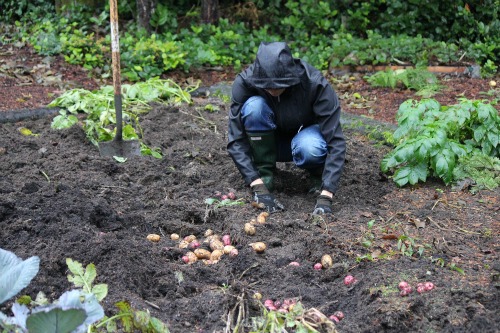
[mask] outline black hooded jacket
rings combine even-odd
[[[287,44],[283,42],[261,43],[254,63],[237,76],[232,86],[232,102],[229,116],[228,137],[227,149],[248,186],[255,179],[260,178],[258,171],[252,161],[251,150],[241,118],[241,109],[244,103],[252,96],[262,96],[274,112],[277,128],[276,135],[295,135],[301,127],[307,127],[314,124],[319,124],[321,132],[327,143],[328,149],[322,180],[322,188],[335,194],[337,190],[345,159],[346,146],[340,123],[340,116],[341,110],[338,97],[335,92],[321,72],[302,60],[293,58]],[[286,88],[280,96],[274,97],[267,93],[264,89],[281,89]]]

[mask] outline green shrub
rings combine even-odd
[[[451,106],[441,106],[436,100],[426,99],[419,102],[412,100],[408,100],[401,105],[397,115],[398,127],[394,134],[394,138],[397,143],[395,149],[384,157],[381,163],[381,169],[384,173],[393,172],[393,179],[400,187],[409,184],[413,185],[420,181],[426,182],[427,177],[432,176],[440,178],[447,184],[460,180],[459,176],[465,172],[454,172],[455,168],[460,167],[464,161],[470,161],[471,156],[478,156],[483,155],[495,158],[500,157],[500,118],[496,109],[490,104],[479,101],[471,101],[463,98],[459,104]]]

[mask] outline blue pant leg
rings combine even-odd
[[[312,125],[300,131],[292,140],[291,144],[293,160],[297,167],[305,169],[314,169],[323,166],[325,162],[327,153],[327,144],[320,131],[319,125]]]
[[[268,105],[263,97],[259,96],[251,96],[243,105],[241,111],[241,117],[245,130],[250,133],[272,131],[276,129],[275,118],[274,113]]]

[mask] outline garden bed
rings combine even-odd
[[[35,297],[40,290],[53,300],[72,287],[67,280],[66,257],[86,265],[93,262],[97,269],[97,283],[108,283],[109,293],[103,304],[108,316],[116,312],[115,302],[126,300],[136,309],[147,310],[167,324],[172,332],[229,332],[236,322],[238,310],[242,310],[241,322],[246,331],[250,331],[251,319],[263,313],[254,295],[259,292],[266,299],[296,298],[307,308],[314,308],[328,316],[339,310],[346,316],[336,327],[339,332],[494,332],[500,327],[499,306],[499,191],[481,191],[475,194],[445,186],[437,181],[401,189],[380,172],[380,160],[391,148],[371,139],[372,135],[394,123],[393,116],[402,101],[415,97],[411,91],[369,88],[357,74],[357,79],[335,82],[346,113],[344,128],[347,141],[347,161],[338,193],[334,196],[334,216],[316,220],[310,215],[315,199],[308,194],[309,181],[305,173],[287,164],[279,163],[276,197],[288,208],[284,212],[271,215],[252,237],[244,233],[243,226],[260,212],[249,203],[250,195],[225,148],[228,104],[213,96],[196,97],[192,106],[169,107],[158,104],[140,119],[146,144],[162,149],[164,158],[140,157],[120,163],[111,158],[101,157],[97,148],[88,142],[79,126],[59,131],[50,128],[52,115],[1,124],[0,163],[0,247],[13,252],[24,259],[36,255],[41,258],[40,273],[22,293]],[[239,253],[235,258],[225,256],[216,264],[206,265],[200,261],[189,265],[181,260],[186,251],[170,238],[170,234],[203,236],[208,228],[219,234],[229,234]],[[24,104],[4,94],[2,110],[43,107],[47,92],[57,94],[58,86],[17,85],[3,79],[2,89],[8,85],[12,95],[22,96],[24,87],[32,87],[30,103]],[[470,98],[488,90],[488,81],[449,77],[447,92],[437,97],[445,103],[456,99],[461,91]],[[216,192],[234,192],[243,205],[215,207],[204,202]],[[414,292],[406,297],[400,296],[398,285],[403,279],[415,287],[418,282],[431,281],[437,286],[434,290],[421,294]],[[204,87],[226,79],[219,71],[200,74]],[[76,68],[65,72],[80,84],[97,85]],[[332,255],[333,268],[320,270],[312,269],[324,253]],[[256,241],[266,242],[267,251],[256,254],[248,244]],[[358,92],[365,97],[365,104],[356,104],[345,92]],[[353,286],[346,287],[342,281],[349,273],[359,281]],[[24,136],[19,131],[20,126],[30,129],[37,136]],[[146,238],[151,232],[161,236],[160,242],[151,242]],[[219,111],[209,112],[203,107],[208,104],[219,107]],[[299,262],[300,266],[288,266],[291,261]],[[44,94],[34,95],[37,86]]]

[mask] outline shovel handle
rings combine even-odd
[[[114,85],[114,95],[116,118],[116,129],[115,140],[122,140],[122,107],[121,84],[120,59],[119,40],[118,14],[117,5],[117,0],[110,0],[110,19],[111,35],[112,57],[113,87]]]

